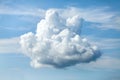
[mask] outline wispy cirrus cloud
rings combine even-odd
[[[116,39],[106,39],[99,41],[101,42],[96,44],[99,45],[101,48],[106,49],[120,49],[120,39],[118,38]]]
[[[19,26],[18,28],[18,25],[16,30],[16,27],[12,27],[0,26],[0,31],[3,30],[16,31],[27,31],[31,29],[31,27],[23,26]]]
[[[44,15],[45,10],[44,9],[36,8],[29,8],[31,7],[27,8],[26,6],[15,6],[13,7],[5,5],[0,5],[0,14],[9,15],[19,15],[30,16],[43,17]]]
[[[114,12],[110,11],[110,8],[109,7],[95,8],[87,8],[83,9],[85,8],[68,7],[67,9],[55,9],[58,10],[62,10],[65,12],[61,14],[65,15],[69,15],[67,16],[74,15],[78,15],[82,16],[83,19],[88,22],[91,22],[92,26],[89,27],[96,27],[102,30],[109,29],[111,29],[120,30],[120,17],[119,12]],[[5,15],[20,15],[29,16],[33,16],[43,18],[45,15],[46,10],[44,9],[38,8],[34,8],[30,7],[32,8],[25,6],[15,6],[13,7],[5,5],[0,5],[0,15],[4,14]],[[69,13],[71,14],[68,14]]]
[[[102,49],[106,50],[107,48],[107,50],[116,49],[120,49],[120,38],[106,38],[96,37],[88,36],[87,38],[92,42],[90,43],[97,45]]]
[[[19,43],[19,38],[7,38],[5,39],[0,39],[0,52],[1,54],[6,53],[21,53],[21,51]]]
[[[119,30],[120,30],[120,15],[115,15],[109,19],[107,19],[109,20],[101,23],[102,24],[98,23],[98,25],[94,25],[94,23],[92,26],[99,28],[102,30],[112,29]]]
[[[120,64],[120,59],[119,58],[115,58],[107,56],[102,56],[101,58],[94,62],[93,62],[86,64],[79,64],[78,63],[77,68],[83,68],[94,69],[99,69],[112,70],[120,70],[120,66],[119,68]],[[89,65],[89,68],[88,67]]]

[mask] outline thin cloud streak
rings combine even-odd
[[[84,8],[86,9],[73,7],[68,7],[66,11],[66,9],[55,9],[60,11],[61,10],[65,11],[64,12],[63,15],[67,15],[66,14],[69,16],[71,15],[75,15],[77,14],[81,16],[82,16],[82,19],[83,17],[85,21],[93,23],[93,26],[89,26],[91,27],[95,27],[101,29],[101,30],[110,29],[120,30],[120,15],[118,15],[118,12],[115,12],[109,11],[109,7],[95,8]],[[14,7],[10,7],[6,5],[0,5],[0,15],[18,15],[31,16],[43,18],[45,15],[46,10],[45,9],[35,8],[30,8],[26,6],[22,6],[16,7],[18,6]],[[71,14],[68,14],[69,13]]]
[[[93,44],[96,45],[103,50],[103,49],[106,50],[116,49],[120,49],[120,38],[105,38],[93,36],[87,35],[82,35],[85,37]]]
[[[22,7],[22,6],[19,8],[15,7],[17,8],[7,6],[5,5],[1,5],[0,8],[0,14],[3,15],[1,14],[8,15],[19,15],[30,16],[43,17],[45,12],[45,10],[37,8],[32,8]]]
[[[18,25],[16,30],[16,27],[8,27],[0,26],[0,30],[4,30],[15,31],[27,31],[31,29],[32,28],[26,26],[22,26],[18,27]]]
[[[11,53],[21,53],[21,51],[19,43],[19,38],[10,38],[6,39],[0,39],[0,54]]]
[[[107,56],[103,56],[95,62],[91,62],[87,64],[79,64],[75,66],[78,68],[83,68],[94,69],[99,69],[112,70],[120,70],[120,66],[119,68],[120,64],[120,59]],[[88,67],[89,65],[89,68]]]
[[[105,50],[108,49],[106,50],[116,49],[120,49],[120,39],[119,38],[113,39],[115,38],[98,38],[97,36],[97,41],[95,37],[91,38],[92,39],[89,38],[90,41],[91,39],[91,42],[96,45],[100,47],[100,48]]]

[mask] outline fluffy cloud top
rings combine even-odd
[[[94,46],[87,42],[87,39],[83,38],[81,38],[80,33],[81,28],[83,20],[79,14],[73,14],[67,13],[69,15],[66,15],[66,12],[65,10],[50,9],[46,11],[46,13],[45,18],[41,20],[40,21],[37,25],[37,28],[36,33],[34,33],[30,32],[25,34],[20,37],[20,43],[23,50],[23,53],[29,57],[30,59],[31,57],[31,65],[36,68],[42,67],[46,67],[51,66],[49,67],[64,68],[70,66],[72,66],[79,63],[88,63],[88,62],[96,60],[101,54],[99,50],[98,50],[96,46]],[[69,12],[71,11],[66,10]]]

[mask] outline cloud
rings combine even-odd
[[[115,30],[120,30],[120,15],[113,15],[113,17],[111,17],[108,19],[109,20],[102,23],[99,23],[99,25],[93,25],[96,27],[101,29],[102,30],[114,29]]]
[[[120,30],[120,26],[119,28],[120,24],[120,17],[119,12],[111,11],[109,7],[105,7],[97,8],[99,7],[95,8],[82,8],[71,7],[67,8],[67,10],[65,9],[63,9],[64,11],[63,15],[64,14],[68,16],[77,15],[83,16],[81,17],[84,18],[85,22],[83,23],[89,22],[90,25],[88,26],[92,28],[97,28],[101,30],[106,30],[111,29]]]
[[[78,8],[74,7],[71,7],[67,8],[67,12],[66,9],[64,14],[69,15],[67,16],[74,15],[78,14],[83,17],[86,21],[96,23],[103,23],[109,21],[110,18],[114,17],[115,14],[110,12],[109,10],[108,12],[108,7],[94,8]],[[68,14],[69,13],[71,14]]]
[[[87,64],[80,64],[76,66],[79,68],[83,67],[81,68],[87,68],[87,70],[89,65],[89,69],[97,69],[95,68],[100,69],[105,69],[109,70],[107,69],[112,70],[119,70],[120,69],[119,65],[120,67],[120,59],[107,56],[102,56],[101,58],[94,62],[91,62]]]
[[[32,28],[26,26],[22,26],[18,27],[18,25],[16,30],[16,27],[12,27],[0,26],[0,30],[2,31],[3,30],[16,31],[27,31],[31,29]]]
[[[6,5],[1,4],[0,7],[0,14],[9,15],[18,15],[29,16],[42,17],[44,16],[45,10],[44,9],[34,8],[30,8],[29,6],[29,8],[25,6],[15,6],[13,7]]]
[[[98,28],[102,30],[111,29],[120,30],[120,17],[119,12],[112,11],[111,12],[109,7],[103,7],[99,8],[101,7],[91,8],[79,8],[73,7],[69,7],[66,9],[55,9],[58,10],[60,13],[60,11],[64,11],[60,14],[64,17],[67,17],[75,15],[79,15],[83,17],[81,18],[84,18],[85,22],[87,22],[91,23],[91,26],[88,27],[93,27]],[[0,15],[4,14],[5,15],[17,15],[17,16],[21,15],[26,18],[23,19],[30,21],[30,20],[32,20],[25,16],[31,16],[40,18],[44,18],[46,10],[44,9],[39,8],[35,8],[27,6],[23,5],[25,6],[17,6],[17,5],[12,7],[4,4],[1,4],[0,7]]]
[[[100,46],[104,49],[109,49],[107,50],[112,49],[120,49],[120,39],[118,38],[116,39],[104,39],[100,41],[101,42],[96,44]],[[101,44],[100,45],[100,43],[101,43]]]
[[[91,43],[97,45],[103,50],[111,50],[118,49],[119,51],[120,47],[120,39],[118,38],[103,38],[92,36],[84,36],[89,39],[90,42],[91,40]]]
[[[0,39],[0,52],[1,54],[6,53],[21,53],[21,51],[19,43],[19,38],[9,38],[7,39]]]
[[[70,12],[69,9],[50,9],[46,11],[45,18],[41,20],[40,21],[37,25],[37,28],[36,33],[29,32],[23,35],[21,35],[20,39],[20,43],[24,54],[30,58],[31,60],[31,65],[36,68],[43,67],[50,67],[63,68],[76,65],[76,64],[83,63],[87,63],[93,61],[94,61],[101,56],[101,52],[98,50],[96,46],[92,45],[89,42],[88,43],[86,38],[82,38],[80,35],[82,24],[84,20],[81,15],[74,13],[74,11]]]

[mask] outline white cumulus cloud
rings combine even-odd
[[[44,18],[37,24],[37,28],[36,33],[29,32],[23,35],[21,35],[20,39],[20,43],[24,54],[30,58],[31,60],[31,65],[36,68],[43,67],[50,67],[63,68],[75,65],[79,63],[87,63],[93,61],[95,61],[101,54],[99,50],[98,50],[96,46],[92,45],[89,42],[88,43],[86,38],[82,38],[80,35],[80,31],[81,29],[82,23],[84,20],[79,14],[69,15],[73,13],[69,13],[66,16],[66,11],[64,10],[52,9],[50,9],[46,11],[45,18]],[[66,10],[69,12],[68,9]]]

